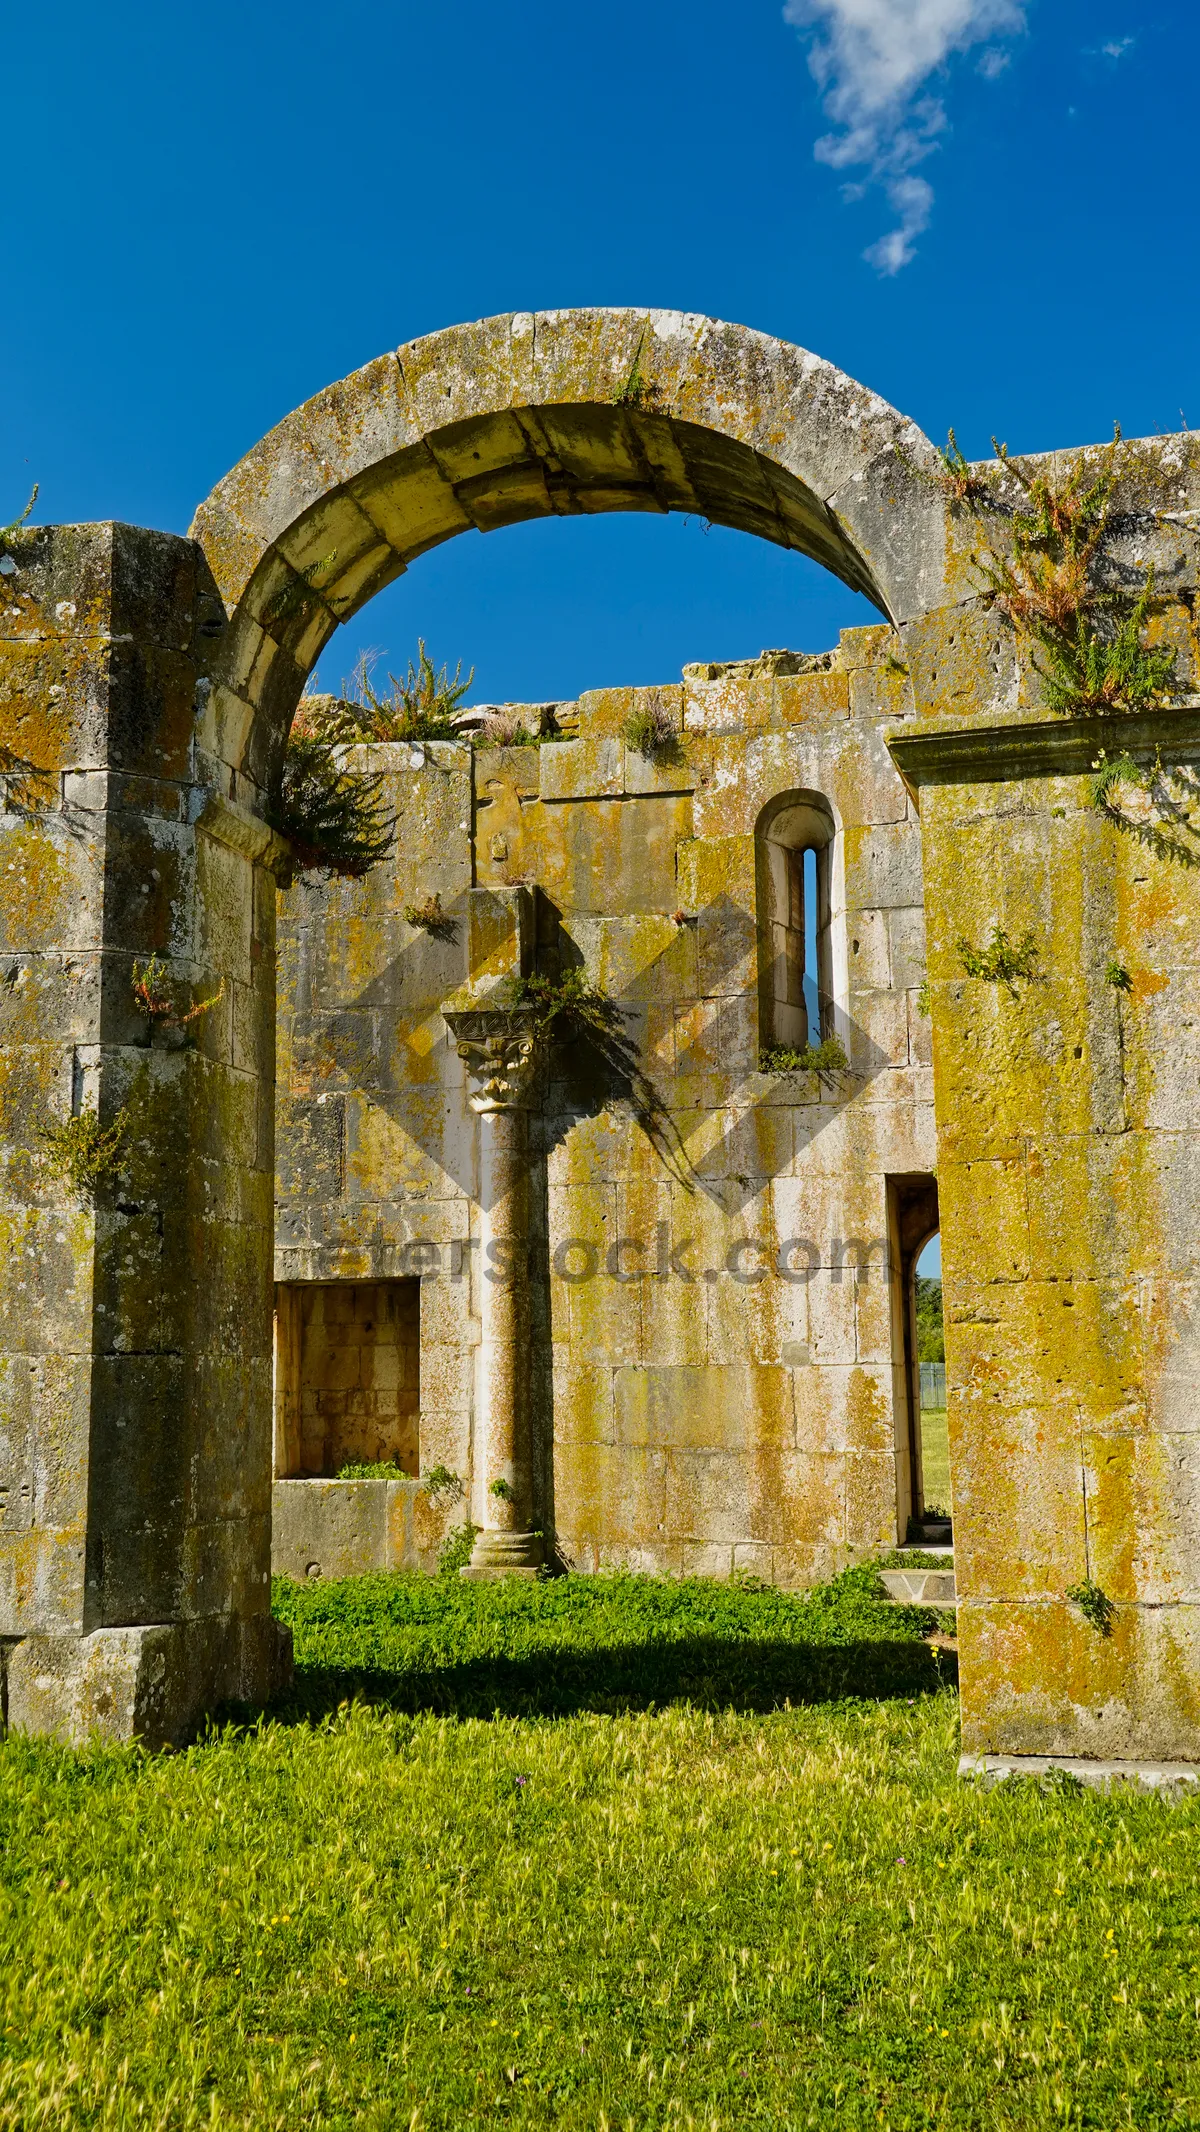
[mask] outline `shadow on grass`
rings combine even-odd
[[[440,1666],[427,1664],[407,1670],[297,1663],[294,1688],[271,1709],[275,1720],[299,1723],[317,1722],[349,1700],[411,1714],[424,1712],[457,1717],[564,1717],[587,1711],[618,1714],[682,1703],[707,1709],[761,1714],[789,1705],[911,1697],[957,1686],[956,1654],[917,1640],[814,1645],[799,1642],[695,1637],[588,1650],[545,1651],[525,1658],[485,1656]]]

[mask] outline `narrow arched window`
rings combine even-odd
[[[834,1033],[833,916],[833,863],[836,825],[827,802],[818,793],[794,792],[779,796],[764,810],[756,830],[760,953],[760,1039],[764,1046],[802,1049]]]

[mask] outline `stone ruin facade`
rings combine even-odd
[[[1194,610],[1200,447],[1190,433],[1123,447],[1103,564],[1176,663],[1153,705],[1112,715],[1054,709],[1036,641],[998,614],[969,493],[911,422],[815,357],[746,330],[677,314],[598,311],[495,319],[414,342],[321,394],[261,442],[202,505],[187,540],[116,525],[12,531],[0,544],[2,1335],[0,1346],[0,1631],[8,1722],[35,1732],[177,1740],[223,1698],[264,1699],[288,1676],[286,1640],[268,1613],[274,1491],[276,1563],[293,1571],[432,1562],[451,1524],[479,1525],[471,1574],[534,1574],[540,1561],[760,1575],[800,1585],[897,1544],[923,1506],[913,1380],[911,1270],[924,1239],[941,1229],[964,1748],[968,1758],[1200,1763],[1200,1133]],[[540,746],[439,743],[361,750],[396,814],[393,854],[358,884],[299,879],[263,811],[305,682],[336,626],[438,541],[541,514],[686,509],[811,555],[869,597],[885,618],[819,659],[780,654],[535,710]],[[539,999],[576,971],[613,1010],[604,1028],[549,1026]],[[46,1129],[96,1118],[87,1191],[47,1167]],[[761,1071],[764,1051],[835,1039],[821,1072]],[[397,1479],[330,1490],[322,1475],[383,1456]],[[170,1011],[147,1016],[133,976],[157,954]],[[650,753],[629,742],[635,712],[666,738]]]
[[[495,1523],[490,1481],[514,1482],[512,1449],[480,1456],[497,1375],[485,1319],[513,1284],[493,1227],[514,1186],[482,1170],[499,1117],[521,1136],[520,1258],[530,1265],[520,1309],[520,1517],[564,1563],[813,1582],[895,1543],[922,1512],[909,1302],[915,1253],[938,1225],[918,816],[883,737],[898,708],[889,627],[849,631],[838,654],[693,669],[674,687],[595,691],[568,705],[508,707],[507,724],[546,735],[542,745],[397,744],[354,751],[363,770],[383,774],[396,854],[357,882],[305,876],[280,899],[276,1260],[281,1325],[302,1309],[419,1311],[420,1445],[374,1418],[396,1411],[358,1352],[316,1333],[277,1370],[277,1473],[310,1476],[276,1488],[276,1565],[290,1574],[431,1562],[447,1522]],[[534,1009],[501,1004],[514,979],[574,971],[613,1008],[619,1049],[537,1028]],[[474,1014],[480,1036],[514,1030],[529,1059],[479,1116],[490,1059],[457,1039]],[[846,1070],[760,1072],[762,1052],[837,1035]],[[411,1488],[380,1482],[312,1486],[346,1460],[395,1457],[414,1474]],[[417,1475],[440,1468],[473,1481],[468,1501],[448,1488],[430,1506]],[[672,735],[649,756],[622,735],[647,713]]]

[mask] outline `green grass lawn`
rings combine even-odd
[[[877,1603],[870,1572],[855,1571],[812,1599],[698,1583],[570,1579],[517,1589],[385,1577],[278,1591],[277,1610],[294,1623],[299,1669],[294,1701],[265,1720],[227,1726],[184,1754],[72,1753],[9,1738],[1,1748],[0,2127],[201,2128],[558,2126],[612,2132],[620,2128],[1193,2126],[1200,2123],[1200,1806],[1021,1784],[986,1793],[958,1781],[953,1659],[921,1639],[929,1618]]]

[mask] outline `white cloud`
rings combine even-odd
[[[1131,35],[1127,35],[1121,38],[1110,40],[1102,45],[1100,49],[1103,55],[1115,60],[1122,58],[1128,50],[1132,48],[1136,39]]]
[[[893,275],[910,262],[915,252],[915,240],[928,225],[934,200],[933,187],[923,178],[912,174],[889,181],[887,189],[889,202],[900,218],[899,225],[867,248],[863,257],[883,274]]]
[[[840,131],[822,137],[815,145],[816,158],[840,170],[864,165],[871,179],[883,185],[898,224],[871,246],[865,256],[883,274],[894,274],[914,257],[915,240],[928,224],[933,202],[932,186],[911,173],[930,152],[947,119],[939,97],[920,94],[928,78],[954,53],[1024,27],[1024,0],[786,0],[784,18],[799,29],[817,29],[809,54],[810,69],[824,93],[824,108]],[[1002,71],[1007,56],[993,45],[981,56],[980,71],[989,79]]]

